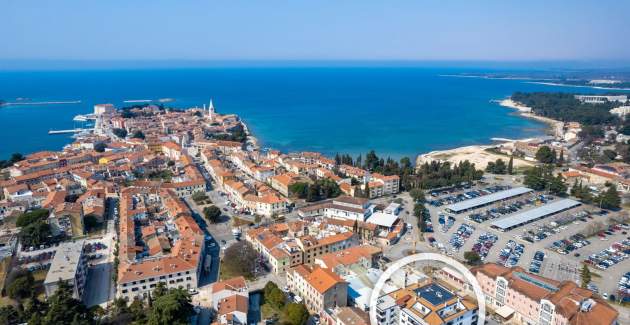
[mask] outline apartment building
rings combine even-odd
[[[296,182],[298,178],[298,174],[292,173],[286,173],[278,175],[269,178],[271,182],[271,187],[286,197],[290,196],[289,186]]]
[[[381,184],[383,189],[383,195],[389,195],[398,193],[400,188],[400,179],[398,175],[390,175],[388,176],[377,173],[372,173],[372,180]]]
[[[352,232],[339,227],[333,228],[339,232],[326,230],[316,234],[309,235],[308,225],[302,222],[295,222],[291,224],[276,224],[266,228],[251,229],[246,234],[246,239],[263,257],[269,264],[272,270],[276,274],[283,274],[290,268],[303,264],[309,264],[313,263],[317,257],[326,254],[339,251],[357,245],[358,241]]]
[[[335,273],[343,277],[352,274],[352,269],[367,269],[375,266],[382,255],[382,249],[378,247],[370,245],[361,245],[348,248],[347,249],[322,255],[316,258],[314,264],[324,268],[332,270]]]
[[[474,300],[468,297],[462,297],[442,284],[431,280],[427,280],[423,282],[408,285],[380,297],[376,308],[378,325],[439,325],[443,324],[454,325],[471,325],[477,323],[478,313],[478,307]]]
[[[301,265],[290,269],[287,273],[287,285],[292,292],[303,300],[308,310],[312,313],[320,313],[325,309],[337,307],[342,307],[347,305],[348,284],[336,274],[328,269],[324,269],[318,266],[312,267],[305,265]]]
[[[339,196],[337,198],[326,200],[309,205],[298,209],[298,213],[301,217],[320,216],[324,216],[330,218],[365,221],[371,213],[370,205],[368,200],[364,198],[358,198],[347,196]]]
[[[44,286],[47,298],[55,293],[59,286],[60,282],[64,282],[72,287],[73,298],[81,300],[83,296],[87,278],[87,260],[84,251],[85,240],[79,240],[72,242],[65,242],[60,244],[52,261],[48,272],[44,281]]]
[[[357,240],[352,232],[347,231],[344,232],[322,237],[317,237],[310,235],[301,236],[296,239],[297,244],[303,252],[303,264],[309,264],[314,263],[317,257],[328,253],[335,252],[346,249],[355,245],[357,245]]]
[[[263,196],[257,196],[249,194],[245,196],[244,200],[247,207],[249,211],[253,213],[258,215],[270,217],[274,215],[278,215],[283,213],[287,211],[287,204],[286,200],[280,197],[273,193],[268,194]]]
[[[120,204],[119,257],[118,278],[115,296],[125,298],[131,301],[135,298],[146,298],[158,283],[163,283],[168,288],[196,289],[201,270],[204,253],[204,238],[203,233],[190,214],[187,207],[172,191],[162,189],[156,195],[153,189],[126,188],[121,194]],[[159,228],[163,238],[155,252],[151,249],[149,241],[151,237],[137,238],[135,230],[139,224]],[[166,225],[161,221],[152,222],[148,217],[147,211],[156,209],[163,210],[158,214],[167,217]],[[138,246],[138,242],[145,242],[144,246]],[[145,235],[149,235],[149,231],[144,231]]]
[[[502,317],[514,324],[568,325],[589,324],[617,324],[618,312],[604,300],[600,298],[590,291],[579,287],[576,283],[569,281],[557,281],[528,273],[519,267],[507,268],[497,264],[489,263],[472,269],[471,270],[479,282],[486,298],[486,305]]]

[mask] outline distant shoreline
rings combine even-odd
[[[82,100],[78,100],[74,101],[54,101],[34,102],[9,102],[1,103],[0,106],[13,106],[34,105],[47,105],[68,104],[80,104]]]
[[[551,82],[531,81],[526,81],[527,83],[545,85],[551,86],[570,87],[583,88],[587,88],[605,90],[630,91],[630,88],[625,88],[605,87],[601,86],[579,85],[575,85],[560,83]]]
[[[503,77],[495,76],[473,75],[443,74],[439,77],[471,78],[485,79],[492,80],[517,80],[522,81],[526,83],[543,85],[552,86],[565,87],[586,88],[602,90],[623,91],[630,91],[630,88],[609,87],[592,85],[580,85],[568,84],[560,82],[556,82],[557,79],[534,78],[530,77]]]

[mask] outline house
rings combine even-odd
[[[348,284],[331,270],[322,268],[318,266],[311,267],[306,265],[301,265],[291,269],[287,273],[287,285],[292,292],[303,300],[308,310],[312,313],[319,313],[326,309],[339,306],[342,307],[347,305]]]
[[[218,305],[220,301],[230,296],[235,295],[240,295],[248,298],[248,287],[244,277],[240,276],[237,277],[213,283],[211,292],[212,296],[213,308],[218,310]]]

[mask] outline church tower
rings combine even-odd
[[[212,98],[209,103],[208,111],[208,115],[211,120],[215,119],[214,118],[215,112],[215,107],[214,109]]]

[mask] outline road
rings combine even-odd
[[[106,245],[106,250],[96,251],[104,256],[96,261],[90,261],[91,265],[88,269],[86,288],[83,300],[88,307],[96,305],[106,308],[109,301],[113,300],[115,296],[115,289],[112,277],[112,274],[117,271],[113,269],[115,244],[114,238],[116,234],[114,219],[107,220],[107,234],[100,239],[91,239],[87,241],[93,243],[100,242]]]

